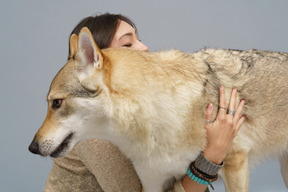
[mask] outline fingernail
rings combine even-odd
[[[208,108],[211,109],[213,105],[211,102],[209,105],[208,103]]]
[[[236,94],[237,90],[235,87],[233,90]]]
[[[224,90],[224,86],[220,86],[220,90]]]

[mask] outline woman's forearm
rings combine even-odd
[[[182,185],[186,192],[204,192],[207,188],[207,186],[203,185],[198,183],[193,180],[186,174],[186,175],[182,181]]]

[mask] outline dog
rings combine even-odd
[[[44,156],[63,157],[81,140],[92,137],[112,141],[132,161],[142,183],[144,192],[159,192],[166,189],[166,183],[172,178],[180,179],[184,176],[189,165],[206,146],[206,133],[204,128],[205,116],[205,109],[208,103],[218,106],[218,88],[223,85],[229,98],[229,92],[234,88],[238,89],[237,103],[242,97],[247,101],[242,112],[247,116],[245,121],[233,142],[232,149],[224,160],[225,164],[219,173],[225,184],[226,191],[233,192],[241,192],[248,191],[249,177],[249,165],[269,157],[279,157],[283,179],[288,189],[288,129],[286,120],[288,113],[288,53],[254,50],[227,50],[206,48],[200,51],[188,54],[178,50],[162,51],[152,53],[135,51],[121,48],[116,49],[110,48],[100,50],[88,29],[84,27],[78,36],[73,34],[70,39],[70,58],[52,81],[47,98],[48,104],[47,116],[29,147],[30,152]],[[215,107],[214,118],[217,112]]]

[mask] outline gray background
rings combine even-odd
[[[92,14],[108,12],[115,13],[121,13],[132,18],[138,26],[141,40],[153,51],[164,49],[176,48],[188,52],[196,51],[205,47],[222,48],[247,49],[252,48],[288,52],[288,27],[287,23],[288,15],[288,1],[282,0],[273,1],[259,0],[230,1],[226,0],[211,1],[205,0],[198,1],[188,0],[184,1],[160,0],[141,1],[123,0],[119,1],[97,0],[64,0],[60,1],[52,0],[48,1],[24,0],[0,0],[0,86],[1,90],[0,97],[0,125],[1,129],[0,138],[0,191],[42,191],[47,176],[51,168],[52,162],[50,158],[44,158],[30,154],[27,149],[35,133],[45,118],[47,106],[45,100],[49,85],[53,77],[66,61],[68,50],[68,37],[73,27],[83,18]],[[255,167],[251,172],[251,182],[250,191],[287,191],[282,180],[277,160],[269,160]],[[218,183],[215,192],[224,191],[223,184]]]

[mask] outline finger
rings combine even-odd
[[[236,104],[236,99],[237,93],[237,89],[233,88],[235,89],[232,89],[232,90],[229,102],[229,109],[233,109],[234,111]]]
[[[232,88],[232,90],[229,101],[229,108],[228,106],[229,113],[231,109],[233,111],[235,112],[233,113],[235,113],[236,101],[237,91],[238,90],[234,88],[233,90]],[[229,115],[233,117],[235,114],[228,113]]]
[[[234,116],[237,121],[238,121],[241,116],[241,115],[243,111],[244,106],[246,101],[244,100],[245,99],[241,100],[235,112],[235,116]]]
[[[236,125],[235,135],[235,137],[238,132],[241,126],[244,122],[246,118],[245,114],[244,116],[243,114],[239,120]]]
[[[225,116],[226,114],[226,109],[225,111],[226,105],[226,103],[225,90],[223,86],[220,86],[219,95],[219,106],[218,115],[221,116]]]
[[[209,103],[206,109],[206,121],[211,120],[213,112],[213,106],[210,102],[210,105]]]

